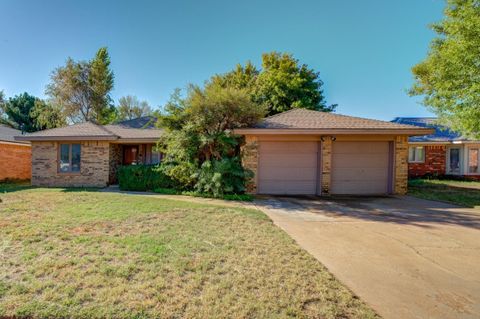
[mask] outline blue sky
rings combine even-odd
[[[175,88],[183,88],[189,83],[201,83],[215,73],[223,73],[248,60],[259,66],[262,53],[275,50],[293,53],[295,57],[321,73],[327,102],[339,104],[337,113],[389,120],[396,116],[424,116],[429,114],[425,108],[418,104],[418,98],[411,98],[406,93],[412,82],[411,67],[425,57],[430,41],[434,35],[426,26],[441,19],[444,2],[440,0],[370,0],[254,1],[248,0],[184,1],[98,1],[44,0],[40,1],[0,0],[0,89],[10,96],[24,92],[43,97],[50,73],[56,67],[64,64],[66,58],[90,59],[99,47],[108,46],[115,75],[115,88],[112,94],[115,100],[124,95],[133,94],[155,106],[163,105]]]

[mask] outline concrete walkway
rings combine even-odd
[[[409,197],[397,198],[359,198],[323,200],[316,198],[268,198],[256,200],[255,204],[302,246],[320,261],[341,281],[385,318],[480,318],[480,213],[477,211]]]

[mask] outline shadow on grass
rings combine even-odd
[[[13,192],[20,191],[33,188],[31,185],[29,180],[8,180],[4,181],[0,181],[0,193],[8,193]]]
[[[424,180],[420,179],[418,180],[413,180],[409,181],[409,195],[429,200],[433,200],[451,203],[456,205],[473,208],[480,206],[480,183],[476,182],[463,182],[444,180]]]

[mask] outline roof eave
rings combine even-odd
[[[107,141],[113,141],[118,139],[118,137],[114,136],[14,136],[15,140],[20,141],[94,141],[98,140]]]
[[[417,129],[368,129],[299,129],[291,128],[279,129],[257,128],[244,128],[242,129],[235,129],[233,133],[241,135],[289,135],[293,134],[298,135],[313,135],[311,134],[329,135],[333,134],[340,135],[400,135],[419,136],[431,134],[435,131],[432,129],[425,129],[421,128]]]

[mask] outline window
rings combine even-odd
[[[76,173],[80,172],[81,152],[81,144],[60,144],[59,151],[59,164],[58,171],[62,173]]]
[[[154,152],[156,151],[152,152],[151,159],[151,164],[159,164],[161,162],[162,158],[162,154],[159,152]]]
[[[424,162],[425,158],[425,155],[424,146],[419,146],[415,147],[409,147],[409,156],[408,161],[411,163],[415,163]]]
[[[471,148],[469,149],[468,162],[468,172],[471,173],[479,173],[479,149],[477,148]]]
[[[449,151],[449,155],[448,160],[449,158],[449,163],[448,170],[449,168],[449,173],[455,174],[459,174],[460,172],[460,148],[450,148]]]

